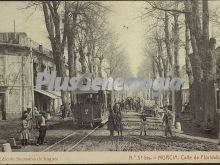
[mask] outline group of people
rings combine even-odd
[[[110,136],[114,136],[114,131],[118,132],[118,137],[121,133],[121,137],[122,135],[123,126],[122,121],[122,116],[121,109],[119,104],[115,104],[113,107],[113,109],[109,111],[108,122],[108,129],[110,132]],[[172,106],[170,105],[166,105],[168,106],[164,106],[164,113],[162,121],[162,123],[165,127],[164,132],[165,137],[167,137],[169,133],[171,137],[173,136],[172,129],[173,123],[173,119]],[[143,132],[145,136],[147,132],[147,126],[146,128],[147,122],[146,118],[144,115],[141,117],[140,126],[140,133],[141,137]]]
[[[164,113],[162,121],[162,123],[165,127],[164,133],[166,138],[168,136],[168,132],[172,138],[173,135],[172,132],[173,119],[172,106],[170,105],[166,106],[164,108]],[[140,135],[142,135],[142,131],[146,136],[146,129],[147,129],[146,127],[147,121],[145,116],[143,115],[141,119],[140,128]]]
[[[34,124],[38,130],[39,132],[39,134],[36,145],[41,145],[45,142],[44,141],[46,134],[46,129],[47,131],[46,124],[46,113],[44,112],[39,112],[36,106],[34,109],[34,114],[33,118],[31,113],[29,112],[31,111],[24,111],[22,117],[22,126],[20,131],[20,135],[21,141],[22,146],[24,146],[28,145],[30,138],[31,140],[31,134],[32,126],[33,122]]]
[[[136,112],[141,111],[142,105],[142,99],[141,101],[140,97],[136,97],[132,98],[133,97],[128,97],[124,102],[124,107],[125,107],[130,110],[134,110],[138,111]]]
[[[143,103],[141,99],[139,98],[141,97],[137,97],[131,98],[133,97],[127,97],[125,100],[123,99],[116,101],[116,100],[115,98],[114,103],[119,105],[119,107],[120,111],[125,110],[126,113],[127,111],[128,110],[136,110],[138,112],[139,110],[140,112],[143,106]]]
[[[120,110],[120,106],[117,104],[115,104],[112,111],[110,108],[109,112],[108,121],[108,129],[110,132],[110,136],[114,136],[114,132],[115,130],[118,134],[118,136],[121,135],[121,136],[123,135],[122,130],[123,132],[122,116],[122,114]]]

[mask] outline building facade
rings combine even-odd
[[[37,72],[47,71],[50,72],[56,69],[53,60],[52,52],[46,49],[44,49],[42,45],[40,45],[33,41],[31,41],[25,33],[0,33],[0,120],[9,120],[11,119],[20,118],[23,111],[30,107],[32,110],[35,105],[40,111],[47,111],[53,112],[57,111],[61,103],[60,93],[56,92],[43,90],[39,91],[35,90],[35,84],[36,80]]]

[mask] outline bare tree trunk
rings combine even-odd
[[[78,76],[77,73],[77,51],[76,53],[75,48],[73,48],[74,52],[74,59],[73,57],[74,65],[73,63],[74,68],[73,70],[74,72],[73,74],[76,78]]]
[[[103,77],[102,72],[102,67],[103,59],[105,58],[99,57],[99,61],[98,70],[98,74],[101,79]]]
[[[179,58],[179,39],[180,41],[179,34],[179,19],[178,21],[179,14],[175,13],[177,14],[174,14],[174,26],[173,30],[174,38],[174,73],[176,77],[180,77],[180,73]],[[180,91],[175,91],[175,110],[177,115],[180,114],[182,107],[182,89],[178,90]]]
[[[167,52],[168,60],[168,70],[172,70],[173,66],[173,60],[171,50],[171,43],[170,39],[169,24],[169,17],[167,12],[165,12],[164,26],[165,38],[165,43]],[[168,96],[169,104],[172,103],[172,92],[169,92]]]
[[[189,92],[190,96],[189,101],[191,108],[193,104],[192,102],[193,100],[193,96],[194,94],[192,88],[193,87],[191,87],[194,81],[192,69],[192,67],[189,56],[190,46],[190,38],[189,27],[186,16],[185,17],[185,53],[186,57],[185,58],[186,68],[186,72],[188,76],[189,80]],[[195,111],[192,111],[194,109],[191,109],[191,114],[192,112],[193,118],[195,118]]]
[[[61,40],[60,18],[60,16],[58,12],[59,3],[54,1],[53,2],[49,1],[45,2],[42,2],[43,12],[44,14],[46,27],[49,35],[49,38],[50,40],[53,53],[53,56],[56,68],[57,74],[57,76],[61,77],[65,77],[66,75],[66,71],[64,59],[63,53],[64,55],[64,49],[66,38],[66,12],[64,17],[65,22],[64,25],[64,29],[62,41]],[[66,110],[68,106],[68,98],[69,96],[67,91],[61,91],[61,96],[62,102]]]
[[[170,39],[169,26],[169,17],[167,12],[165,12],[165,19],[164,23],[165,27],[164,29],[165,33],[165,41],[167,52],[167,54],[169,61],[170,68],[172,68],[173,64],[172,58],[171,47]]]
[[[81,66],[81,70],[82,74],[86,73],[87,69],[86,68],[86,57],[82,47],[81,46],[79,52],[80,58],[79,59]]]
[[[190,45],[190,37],[189,30],[189,26],[186,20],[185,21],[185,53],[186,57],[185,58],[186,68],[186,72],[188,76],[189,80],[189,87],[193,82],[193,77],[192,68],[189,57]]]
[[[204,108],[203,108],[205,113],[204,114],[204,127],[210,129],[214,126],[214,122],[215,118],[214,113],[215,115],[215,91],[214,82],[213,67],[214,62],[212,61],[214,60],[213,58],[215,47],[216,40],[212,38],[209,42],[209,15],[208,2],[207,0],[203,0],[202,2],[203,6],[203,18],[202,16],[203,22],[202,30],[203,32],[203,43],[202,47],[204,48],[202,56],[203,68],[203,87],[204,97],[203,95],[204,101]]]
[[[155,62],[156,61],[152,60],[152,64],[153,72],[153,79],[156,79],[156,73]]]
[[[201,38],[201,25],[200,21],[199,12],[198,1],[185,1],[185,10],[191,12],[185,14],[186,21],[189,26],[190,36],[193,53],[192,55],[189,55],[190,61],[192,66],[193,78],[194,80],[190,88],[190,95],[191,93],[190,100],[190,109],[195,112],[194,113],[194,117],[196,124],[200,125],[203,119],[202,99],[202,95],[201,88],[202,90],[201,83],[202,73],[202,69],[201,67],[202,65],[200,57],[200,52]]]
[[[76,75],[76,62],[74,58],[75,57],[74,46],[74,30],[76,23],[77,19],[77,15],[75,12],[72,16],[72,18],[69,18],[68,22],[67,31],[67,38],[68,54],[68,59],[69,75],[71,77],[75,77]],[[71,107],[72,113],[74,108],[75,102],[75,96],[74,91],[70,91]]]

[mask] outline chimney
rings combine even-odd
[[[39,51],[42,52],[43,52],[43,46],[41,45],[39,45]]]

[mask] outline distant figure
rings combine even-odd
[[[190,112],[190,103],[188,101],[187,106],[187,111]]]
[[[22,127],[20,136],[21,140],[22,147],[23,146],[24,146],[28,144],[28,140],[30,139],[30,131],[29,133],[30,126],[30,122],[28,118],[28,113],[26,112],[25,111],[22,117]]]
[[[38,107],[34,107],[34,117],[41,115],[40,114],[40,113],[37,108]]]
[[[146,137],[146,124],[147,124],[146,118],[144,115],[141,120],[140,127],[140,136],[142,136],[142,132],[144,132]]]
[[[120,107],[119,103],[115,103],[113,107],[114,114],[115,113],[117,113],[117,111],[120,111]]]
[[[122,112],[124,108],[124,100],[122,99],[120,103],[120,111]]]
[[[184,111],[189,112],[190,111],[190,107],[189,102],[187,103],[185,103],[185,107]]]
[[[123,126],[122,123],[122,115],[120,111],[117,111],[116,115],[115,119],[116,117],[115,124],[116,127],[115,128],[118,133],[118,137],[121,133],[121,137],[122,135]]]
[[[157,104],[155,104],[154,109],[154,117],[157,117],[158,115],[159,105]]]
[[[172,108],[171,106],[166,106],[165,109],[165,113],[163,117],[163,124],[165,124],[165,135],[167,138],[167,133],[169,133],[171,137],[173,136],[172,133],[172,129],[171,128],[173,124],[173,121]]]
[[[71,103],[69,103],[67,107],[67,117],[70,117],[71,109]]]
[[[36,129],[38,126],[39,117],[41,116],[39,111],[38,111],[37,107],[34,107],[34,121]]]
[[[111,110],[109,111],[108,122],[108,129],[110,132],[110,136],[114,136],[115,124],[115,115],[113,111]]]
[[[39,135],[37,143],[37,145],[41,145],[45,142],[44,141],[46,134],[46,129],[47,131],[46,124],[46,116],[45,112],[41,112],[40,119],[38,122]]]
[[[64,119],[65,117],[65,108],[63,104],[60,106],[61,117]]]

